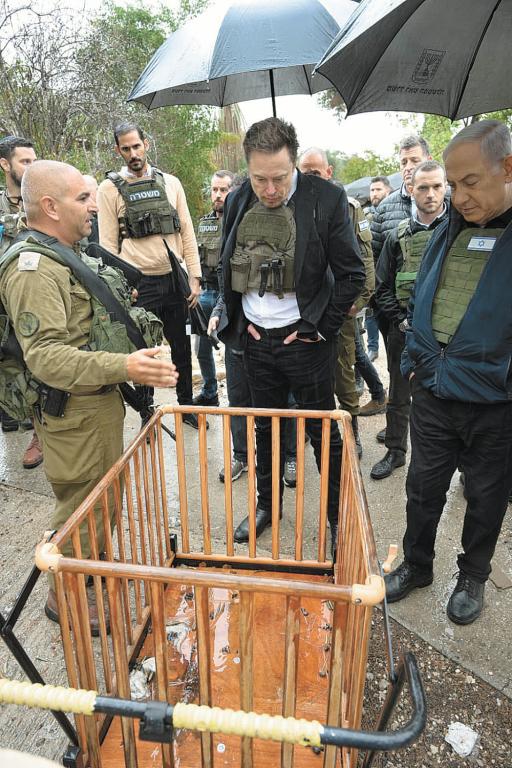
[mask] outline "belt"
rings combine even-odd
[[[105,385],[98,389],[92,392],[85,393],[73,394],[74,397],[92,396],[96,396],[106,394],[111,392],[115,390],[117,385]]]
[[[285,338],[291,334],[298,330],[299,324],[299,320],[294,323],[283,327],[275,328],[264,328],[253,323],[252,324],[257,331],[263,336],[267,336],[273,338]]]

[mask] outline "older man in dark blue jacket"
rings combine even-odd
[[[432,583],[436,532],[453,473],[460,463],[465,467],[467,505],[462,534],[462,553],[458,555],[459,578],[447,606],[448,617],[457,624],[470,624],[482,613],[484,586],[491,570],[491,561],[506,510],[512,474],[512,306],[509,293],[512,282],[512,149],[509,129],[498,121],[479,121],[462,130],[447,146],[444,156],[453,207],[448,220],[438,227],[425,253],[410,310],[402,372],[412,380],[411,437],[411,460],[407,481],[407,527],[403,542],[405,560],[386,580],[388,602],[400,600],[412,590]]]

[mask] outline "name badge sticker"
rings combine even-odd
[[[492,251],[497,239],[496,237],[483,236],[479,237],[475,236],[471,238],[467,247],[468,250],[484,251],[488,252]]]

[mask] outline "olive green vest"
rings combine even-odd
[[[396,295],[400,306],[403,310],[407,308],[416,279],[423,255],[434,230],[427,230],[423,229],[412,234],[410,226],[410,219],[406,219],[398,224],[398,239],[403,257],[403,262],[401,270],[397,272],[395,282]]]
[[[445,259],[439,283],[432,306],[432,328],[434,335],[439,342],[446,345],[450,342],[465,314],[487,263],[494,243],[503,233],[503,229],[466,228],[458,235]]]
[[[141,238],[153,235],[164,234],[172,234],[180,231],[180,222],[178,213],[168,200],[163,173],[157,169],[152,169],[152,175],[130,183],[119,174],[115,172],[109,172],[105,175],[117,188],[123,199],[125,206],[125,215],[119,219],[120,239],[131,238]]]
[[[8,199],[6,189],[0,192],[0,225],[1,229],[0,246],[0,256],[7,250],[18,233],[18,225],[23,212],[19,211],[13,213],[11,205]]]
[[[201,264],[203,267],[207,267],[213,269],[217,267],[220,255],[220,249],[222,229],[222,220],[216,217],[206,216],[200,219],[197,232],[197,241]]]
[[[28,418],[31,414],[31,408],[38,402],[41,382],[32,375],[20,358],[21,354],[10,319],[0,301],[0,407],[13,417],[20,420]],[[100,259],[93,258],[81,253],[80,258],[107,286],[116,300],[130,317],[139,330],[148,348],[162,343],[163,338],[162,323],[154,314],[142,308],[132,306],[132,291],[122,273],[117,269],[104,265]],[[125,326],[117,320],[113,320],[108,310],[95,296],[91,295],[92,316],[88,344],[90,350],[129,354],[135,350],[135,346],[130,339]],[[66,266],[68,262],[55,250],[30,237],[15,244],[0,257],[0,277],[11,263],[24,251],[40,253]]]
[[[257,201],[245,214],[237,230],[236,246],[230,261],[232,273],[231,285],[233,290],[242,294],[251,289],[257,290],[261,297],[268,291],[275,294],[281,299],[285,293],[294,291],[294,267],[296,236],[296,229],[292,206],[280,206],[276,208],[268,208]]]

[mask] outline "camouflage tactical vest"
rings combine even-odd
[[[168,200],[163,173],[156,169],[152,169],[152,176],[130,183],[119,174],[115,172],[109,172],[105,175],[116,187],[123,199],[125,206],[125,214],[119,220],[120,239],[131,238],[141,238],[153,235],[164,234],[172,234],[180,231],[180,222],[178,213]]]
[[[412,234],[410,227],[410,219],[406,219],[398,224],[398,239],[403,257],[403,262],[401,270],[397,272],[395,280],[395,289],[399,305],[403,309],[407,308],[416,279],[423,255],[429,242],[434,230],[421,230]]]
[[[292,206],[280,206],[276,208],[268,208],[257,201],[245,214],[237,230],[236,246],[231,259],[232,278],[231,283],[233,290],[243,294],[250,289],[257,290],[260,297],[268,291],[273,293],[282,299],[285,293],[294,291],[294,267],[296,236],[296,229]]]
[[[448,344],[451,340],[464,316],[477,287],[495,242],[503,234],[503,229],[466,228],[458,235],[445,259],[439,283],[432,306],[432,329],[435,337],[441,344]]]
[[[9,316],[0,301],[0,407],[14,418],[21,420],[28,418],[31,414],[31,409],[38,401],[41,382],[34,377],[26,367]],[[92,258],[81,252],[80,258],[107,286],[116,300],[130,317],[140,332],[147,347],[152,347],[161,343],[163,338],[162,323],[154,314],[140,307],[132,307],[131,302],[132,291],[122,273],[117,269],[104,265],[100,259]],[[92,314],[88,345],[89,350],[129,354],[136,348],[129,337],[125,325],[112,318],[108,310],[95,296],[91,295]],[[50,246],[44,245],[29,237],[13,245],[0,259],[0,277],[9,265],[24,251],[40,253],[64,265],[69,266],[65,258]]]
[[[210,269],[215,269],[219,263],[222,226],[222,220],[216,216],[205,216],[200,219],[197,232],[197,243],[202,267],[206,267]]]
[[[20,219],[23,214],[21,210],[13,213],[11,204],[8,201],[6,189],[0,192],[0,226],[1,230],[0,239],[0,256],[7,250],[18,233],[18,227]]]

